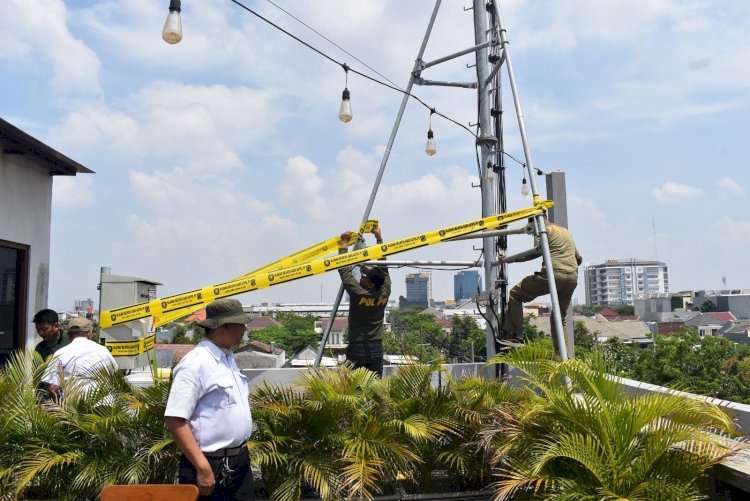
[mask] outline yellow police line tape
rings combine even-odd
[[[146,352],[154,348],[155,344],[155,334],[154,334],[132,341],[125,341],[105,340],[105,346],[113,356],[135,356]]]
[[[276,270],[309,261],[318,257],[329,254],[338,248],[340,236],[336,236],[296,252],[292,254],[234,279],[235,280],[257,274]],[[191,314],[204,306],[207,302],[200,302],[187,307],[167,312],[163,312],[153,315],[153,319],[151,329],[164,325]],[[357,232],[360,236],[370,232],[378,225],[378,219],[369,219],[361,225],[359,231]],[[350,245],[354,245],[357,239],[352,239]]]
[[[485,230],[491,230],[503,225],[519,220],[538,215],[554,205],[552,201],[543,201],[537,196],[533,207],[495,215],[397,240],[371,246],[351,252],[325,257],[319,257],[307,262],[268,271],[252,272],[236,279],[187,292],[143,303],[102,311],[100,315],[101,328],[105,329],[117,325],[151,316],[159,316],[209,303],[217,299],[266,288],[316,274],[320,274],[346,266],[353,265],[449,240],[453,238]]]

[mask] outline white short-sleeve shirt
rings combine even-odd
[[[200,449],[205,452],[212,452],[224,448],[237,447],[249,439],[252,432],[252,420],[248,398],[249,390],[247,377],[242,374],[236,364],[231,351],[221,349],[208,339],[204,339],[183,358],[173,370],[173,380],[164,416],[184,418],[187,422]]]
[[[90,377],[102,368],[106,368],[112,372],[117,369],[117,363],[107,348],[84,337],[76,337],[67,345],[57,350],[54,354],[48,370],[42,378],[43,381],[54,385],[61,386],[61,376],[66,379],[75,378],[79,380],[84,393],[94,389],[96,382]]]

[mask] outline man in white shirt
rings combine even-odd
[[[252,421],[250,409],[248,381],[236,365],[231,348],[240,344],[250,318],[244,311],[240,302],[233,299],[220,299],[206,306],[206,320],[197,323],[206,329],[206,337],[179,362],[173,371],[173,380],[165,412],[165,423],[182,453],[179,470],[179,483],[198,485],[202,499],[225,500],[254,500],[253,487],[248,450],[245,444],[252,432]]]
[[[91,340],[93,325],[90,319],[79,317],[70,320],[67,330],[70,342],[55,352],[48,369],[42,379],[47,384],[51,394],[59,396],[65,380],[70,394],[72,389],[69,384],[79,388],[82,393],[93,391],[97,385],[95,377],[103,368],[112,373],[116,370],[117,365],[113,357],[105,347]]]

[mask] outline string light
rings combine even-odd
[[[180,42],[183,37],[180,13],[181,11],[181,0],[170,0],[169,12],[164,24],[162,32],[162,36],[163,40],[170,44],[176,44]]]
[[[384,87],[388,88],[410,97],[426,108],[433,110],[435,114],[463,129],[477,139],[477,134],[460,122],[434,109],[417,96],[400,88],[394,84],[389,84],[360,71],[350,68],[314,46],[268,19],[246,5],[240,0],[229,0],[234,4],[281,32],[313,51],[324,58],[340,66],[345,67],[353,73]],[[342,109],[344,106],[344,101],[351,97],[346,87],[342,94]],[[170,9],[173,3],[179,7],[180,0],[170,0]],[[180,39],[182,38],[180,22]],[[351,104],[350,101],[347,106],[350,108]]]
[[[342,99],[338,115],[340,122],[347,123],[352,120],[353,117],[350,99],[350,93],[348,89],[348,74],[349,68],[345,63],[342,66],[345,72],[345,87],[342,94]]]
[[[428,132],[427,135],[427,139],[425,151],[428,156],[433,156],[436,152],[436,146],[434,140],[434,136],[433,132],[431,128],[431,116],[435,113],[435,109],[433,107],[430,111]]]
[[[522,196],[526,197],[527,196],[529,195],[529,190],[528,186],[527,181],[524,174],[524,176],[522,182],[521,192]]]

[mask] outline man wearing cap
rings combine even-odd
[[[236,365],[231,348],[240,344],[250,318],[244,311],[240,302],[233,299],[220,299],[206,306],[206,319],[196,324],[205,328],[205,337],[173,369],[173,380],[165,412],[165,423],[182,453],[179,464],[179,483],[197,485],[202,499],[225,500],[250,500],[254,498],[248,450],[245,444],[252,432],[252,421],[250,409],[248,381]]]
[[[37,333],[42,340],[35,347],[35,351],[40,354],[43,360],[46,360],[59,349],[68,344],[68,342],[62,334],[60,327],[58,314],[54,310],[48,309],[42,309],[35,314],[33,320]]]
[[[348,340],[348,344],[346,353],[347,359],[354,367],[365,367],[382,376],[384,323],[385,311],[391,290],[391,280],[386,267],[360,267],[361,277],[359,281],[352,274],[353,266],[338,268],[344,288],[349,295]],[[339,254],[348,252],[348,246],[353,234],[350,230],[341,234],[341,239],[339,243]],[[378,245],[383,242],[380,226],[375,226],[372,231]]]
[[[105,369],[111,372],[116,370],[117,365],[113,357],[105,347],[91,340],[93,325],[91,320],[81,317],[70,319],[67,330],[70,342],[55,352],[49,367],[42,379],[43,382],[48,384],[50,393],[59,395],[64,380],[69,382],[73,381],[80,386],[82,392],[86,393],[95,389],[97,385],[95,377],[100,371]]]

